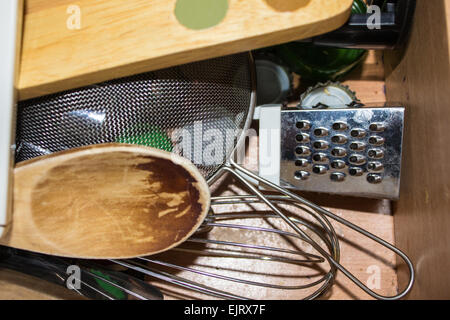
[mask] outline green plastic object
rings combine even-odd
[[[141,145],[150,147],[171,152],[173,151],[173,145],[171,140],[165,132],[157,127],[149,125],[143,125],[130,130],[128,131],[131,133],[122,136],[117,139],[117,142],[121,143]],[[132,131],[133,132],[146,132],[139,135],[133,135]]]
[[[127,297],[126,293],[122,290],[106,282],[96,278],[96,282],[105,290],[109,293],[117,300],[125,300]],[[109,276],[108,276],[97,270],[91,269],[90,272],[98,276],[110,281],[114,283]]]
[[[293,42],[277,46],[272,48],[274,53],[294,72],[300,75],[303,79],[316,82],[335,81],[340,79],[356,67],[366,56],[367,50],[351,49],[346,49],[316,46],[311,44],[297,42]],[[352,13],[366,13],[367,7],[365,3],[361,0],[355,0],[352,9]]]

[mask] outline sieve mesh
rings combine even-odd
[[[252,63],[248,53],[244,53],[170,68],[106,82],[78,89],[20,102],[18,108],[16,143],[16,163],[55,152],[87,145],[112,142],[131,143],[150,146],[177,153],[191,160],[200,170],[205,178],[209,178],[224,162],[233,150],[236,139],[231,135],[237,135],[244,127],[248,116],[253,85],[251,73]]]

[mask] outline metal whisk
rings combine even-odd
[[[414,274],[411,262],[401,251],[383,240],[322,208],[310,203],[302,198],[283,189],[278,193],[264,194],[253,186],[245,179],[241,178],[241,182],[252,190],[256,195],[232,195],[213,198],[211,213],[198,234],[180,247],[162,255],[155,257],[113,262],[156,279],[162,290],[166,289],[172,295],[179,298],[193,298],[188,292],[199,292],[201,298],[209,297],[229,299],[250,299],[255,298],[274,299],[293,298],[312,299],[320,297],[333,285],[338,269],[363,290],[374,298],[392,300],[401,298],[410,290],[414,280]],[[384,297],[372,291],[340,264],[340,246],[336,232],[330,222],[330,217],[335,220],[388,248],[404,259],[411,272],[410,282],[405,290],[392,297]],[[243,170],[245,174],[266,184],[276,190],[278,188],[238,165],[236,170]],[[232,205],[236,212],[221,212],[222,205]],[[175,259],[180,256],[184,257],[193,256],[194,260]],[[226,166],[226,171],[235,172]],[[181,292],[177,288],[185,288]]]
[[[245,145],[246,135],[252,121],[256,103],[254,62],[250,54],[234,55],[143,74],[21,102],[18,109],[16,162],[22,161],[46,154],[87,145],[109,142],[134,143],[171,151],[190,159],[200,170],[211,186],[226,174],[231,175],[248,190],[249,195],[214,198],[211,213],[198,234],[181,247],[156,257],[112,262],[172,285],[192,291],[218,298],[250,298],[256,291],[258,297],[287,298],[286,292],[301,291],[304,298],[315,298],[324,293],[333,283],[338,270],[372,297],[379,299],[400,299],[411,289],[414,279],[413,265],[405,254],[390,244],[327,210],[297,195],[266,180],[237,164],[234,160]],[[339,242],[330,220],[336,221],[389,249],[405,261],[410,271],[410,280],[405,290],[393,297],[384,297],[372,291],[340,264]],[[217,208],[226,203],[238,207],[250,207],[250,213],[216,213]],[[277,282],[255,280],[255,275],[271,274],[275,270],[289,271],[288,278],[276,274]],[[293,215],[289,208],[302,208],[303,215]],[[303,282],[293,285],[285,283],[300,276]],[[274,191],[269,194],[262,192],[255,183]],[[201,266],[205,258],[214,259],[214,264]],[[183,263],[170,262],[175,255],[181,256]],[[267,212],[255,212],[254,206],[263,206]],[[240,274],[235,268],[238,261],[242,267]],[[235,240],[229,236],[232,232],[237,233]],[[256,238],[263,242],[251,242]],[[223,219],[234,220],[229,223]]]
[[[157,279],[162,290],[177,291],[177,286],[199,293],[201,297],[211,297],[229,299],[253,299],[261,296],[262,289],[266,298],[284,298],[287,292],[295,292],[295,296],[310,299],[318,297],[332,285],[336,272],[320,254],[313,253],[313,244],[311,240],[288,230],[277,215],[267,212],[267,208],[255,196],[222,196],[213,199],[212,211],[204,223],[202,230],[181,246],[161,255],[122,261],[112,260],[117,264]],[[289,219],[305,231],[337,260],[339,259],[339,243],[333,227],[326,221],[307,209],[278,196],[268,196],[272,201],[289,212],[298,207],[308,214],[304,216],[290,214]],[[238,212],[226,213],[220,211],[223,205],[233,205]],[[314,219],[307,219],[309,214]],[[190,264],[185,262],[193,259]]]

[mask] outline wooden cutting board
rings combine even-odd
[[[100,144],[63,151],[21,162],[14,170],[14,196],[12,221],[1,239],[0,244],[11,247],[45,254],[79,258],[96,259],[124,258],[151,255],[174,247],[182,243],[198,229],[208,213],[210,197],[208,185],[196,167],[185,159],[165,151],[147,147],[121,144]]]
[[[353,0],[143,0],[26,0],[20,78],[18,87],[21,100],[130,75],[186,63],[235,53],[305,38],[332,31],[345,23],[349,17]]]

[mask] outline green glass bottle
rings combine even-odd
[[[330,80],[335,81],[340,79],[352,70],[365,58],[367,51],[356,49],[344,49],[338,48],[317,46],[312,44],[297,42],[292,42],[271,48],[273,53],[281,59],[290,70],[300,75],[303,80],[308,80],[312,82],[322,82]],[[354,0],[352,9],[352,13],[358,13],[362,14],[366,13],[367,7],[364,1],[360,0]]]

